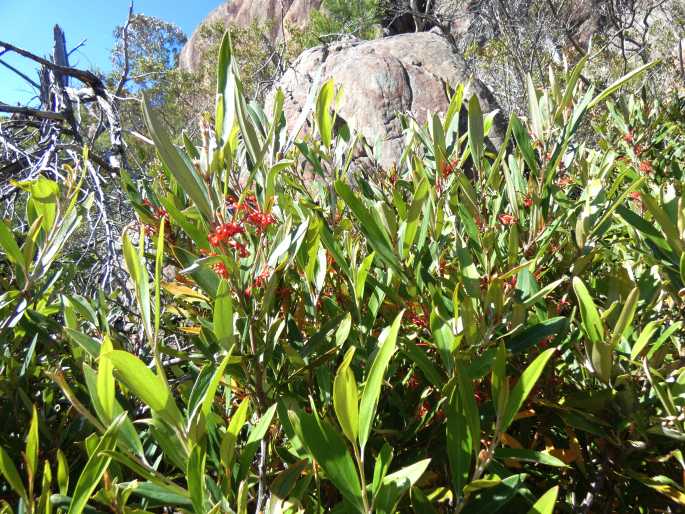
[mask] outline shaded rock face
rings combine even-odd
[[[292,129],[306,101],[310,87],[320,73],[322,82],[332,77],[336,86],[344,90],[338,109],[338,115],[371,144],[381,143],[380,165],[388,170],[401,155],[402,131],[397,112],[410,112],[420,124],[426,121],[428,113],[445,112],[449,104],[446,87],[454,89],[460,83],[464,83],[467,100],[473,94],[478,96],[484,113],[499,109],[490,91],[478,80],[470,80],[464,61],[444,38],[434,33],[423,32],[393,36],[371,41],[349,41],[313,48],[303,52],[273,88],[282,89],[285,95],[284,111],[288,128]],[[501,114],[496,117],[490,140],[496,147],[501,143],[506,130],[506,122]],[[266,108],[270,109],[271,97]]]
[[[283,36],[283,30],[290,26],[303,27],[306,23],[312,10],[317,9],[321,6],[322,0],[233,0],[223,3],[208,14],[201,24],[193,33],[180,53],[179,60],[180,67],[189,71],[196,71],[203,53],[201,31],[202,25],[220,23],[227,27],[231,24],[235,24],[246,27],[257,21],[272,22],[271,37],[274,41]]]

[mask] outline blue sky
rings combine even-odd
[[[128,12],[129,0],[0,0],[0,39],[42,56],[50,53],[52,48],[52,27],[57,23],[64,29],[69,50],[86,38],[85,45],[71,56],[71,64],[78,67],[95,68],[105,71],[110,70],[110,50],[113,45],[113,31],[116,26],[124,23]],[[188,35],[214,7],[221,4],[223,0],[135,0],[134,12],[155,16],[176,24]],[[13,104],[29,100],[35,94],[31,86],[5,67],[0,65],[0,101]],[[3,55],[0,59],[18,68],[35,79],[37,66],[24,59],[10,53]]]

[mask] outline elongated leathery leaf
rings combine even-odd
[[[578,299],[583,326],[588,336],[592,343],[600,342],[604,342],[605,333],[603,324],[601,318],[589,292],[579,277],[574,277],[573,282],[573,288]]]
[[[354,445],[356,445],[358,432],[359,418],[358,391],[355,377],[353,372],[350,368],[351,361],[354,354],[355,348],[351,347],[345,356],[342,363],[338,369],[334,382],[333,391],[333,400],[335,412],[344,434],[350,441]]]
[[[540,497],[532,507],[528,514],[552,514],[553,512],[557,497],[559,488],[559,486],[553,487]]]
[[[355,466],[344,439],[338,432],[325,421],[312,414],[307,414],[300,411],[289,411],[288,416],[294,430],[313,457],[325,472],[327,477],[335,486],[346,500],[360,512],[363,512],[363,506],[361,488]]]
[[[149,106],[146,98],[143,97],[143,113],[146,124],[162,161],[172,174],[181,187],[185,191],[208,221],[213,220],[214,214],[209,202],[209,195],[203,180],[189,164],[189,160],[184,158],[179,151],[171,142],[166,132],[153,111]]]
[[[222,39],[217,66],[217,94],[216,117],[216,136],[224,143],[228,140],[235,121],[235,86],[233,68],[233,53],[230,34],[227,30]]]
[[[360,228],[368,238],[369,243],[376,250],[376,254],[395,270],[401,274],[403,273],[399,260],[393,251],[387,232],[376,220],[371,214],[368,209],[352,190],[350,186],[341,181],[337,181],[335,185],[335,189],[338,194],[345,202],[360,223]]]
[[[80,514],[84,509],[93,492],[104,474],[112,458],[103,452],[114,450],[116,443],[118,431],[127,414],[123,413],[116,418],[103,435],[94,451],[93,451],[80,476],[75,487],[71,503],[69,507],[68,514]]]
[[[397,338],[404,310],[396,318],[391,326],[384,329],[379,338],[379,349],[375,359],[371,366],[362,395],[360,403],[359,424],[359,442],[362,452],[368,440],[378,401],[384,376],[391,358],[395,351]]]
[[[500,421],[500,430],[504,432],[509,426],[522,405],[535,385],[548,361],[556,350],[553,347],[541,353],[526,369],[521,376],[515,387],[511,391],[505,412]]]
[[[172,425],[178,427],[182,426],[182,416],[170,392],[163,379],[152,372],[145,364],[132,354],[118,349],[104,354],[113,364],[120,378],[131,391],[166,421]]]
[[[29,499],[25,488],[17,469],[12,460],[4,449],[5,448],[0,447],[0,475],[2,475],[16,494],[26,501]]]
[[[214,333],[219,343],[225,350],[229,350],[233,345],[234,337],[233,314],[233,305],[228,284],[225,280],[221,280],[218,290],[214,306],[213,323]]]
[[[334,94],[334,84],[332,78],[322,85],[317,98],[316,107],[316,118],[319,131],[323,144],[329,149],[332,143],[333,127],[333,121],[330,110]]]
[[[380,514],[390,514],[394,513],[398,503],[402,497],[421,477],[427,468],[431,459],[425,459],[409,466],[403,468],[385,477],[382,482],[377,495],[374,501],[374,511]]]

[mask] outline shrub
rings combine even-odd
[[[585,62],[541,91],[529,85],[529,119],[511,118],[505,142],[494,154],[485,143],[492,122],[473,97],[464,106],[464,87],[456,86],[448,112],[420,126],[405,116],[406,148],[395,169],[370,175],[354,162],[356,140],[346,125],[335,121],[333,82],[324,83],[316,98],[312,132],[301,138],[286,134],[280,96],[271,114],[245,99],[227,36],[221,46],[214,127],[205,124],[202,148],[185,138],[176,147],[148,105],[143,114],[161,162],[161,171],[138,184],[124,176],[124,186],[141,225],[123,238],[122,251],[135,293],[139,341],[107,324],[106,301],[83,309],[65,303],[63,333],[77,362],[68,384],[57,362],[50,373],[94,433],[84,439],[78,467],[58,455],[39,453],[38,409],[33,416],[21,466],[17,447],[2,452],[0,470],[24,510],[106,508],[118,512],[173,510],[201,512],[532,512],[612,510],[664,511],[685,503],[680,474],[685,376],[682,367],[682,321],[685,268],[681,190],[681,127],[676,111],[641,117],[638,109],[598,111],[609,97],[644,67],[597,94],[577,83]],[[621,133],[626,124],[657,148],[671,148],[669,160],[646,160]],[[575,139],[589,112],[594,111],[596,147]],[[45,456],[41,497],[34,493],[40,458]],[[10,262],[17,251],[6,234],[0,241]],[[458,133],[460,116],[467,116],[468,133]],[[170,265],[179,270],[173,280],[163,270]],[[58,487],[50,486],[55,463]]]

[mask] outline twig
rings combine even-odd
[[[33,86],[38,89],[40,89],[40,85],[33,80],[22,72],[16,68],[9,64],[1,60],[0,59],[0,64],[4,66],[12,71],[28,82]]]
[[[124,65],[123,71],[115,91],[115,96],[120,96],[123,90],[124,85],[128,79],[129,69],[129,60],[128,37],[128,30],[131,24],[133,17],[133,1],[130,2],[127,21],[123,28],[122,35],[123,43]]]

